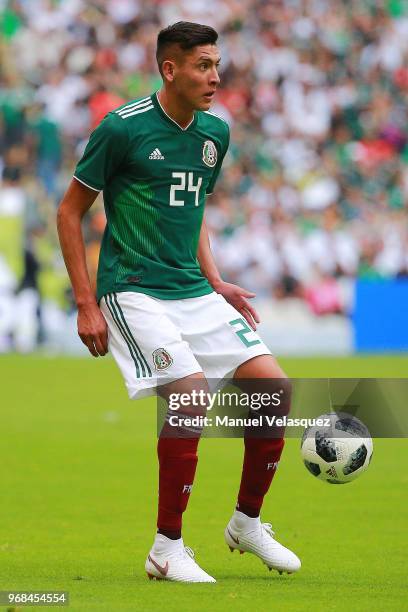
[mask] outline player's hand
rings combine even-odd
[[[94,357],[103,356],[108,352],[108,340],[107,325],[102,313],[95,301],[94,303],[78,306],[78,315],[77,319],[78,329],[78,334],[82,341],[87,347],[90,352]]]
[[[243,316],[254,331],[256,330],[256,324],[261,322],[259,316],[256,310],[252,307],[247,298],[254,298],[256,294],[248,291],[241,287],[240,286],[225,282],[221,282],[215,287],[216,292],[222,295],[225,299],[228,302]]]

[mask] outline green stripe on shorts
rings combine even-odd
[[[152,377],[152,372],[150,367],[141,350],[131,332],[125,318],[122,310],[118,301],[116,294],[112,294],[113,300],[116,305],[122,320],[123,324],[124,324],[132,342],[132,344],[136,350],[137,353],[142,362],[142,366],[144,370],[143,363],[146,367],[147,371],[149,377]]]
[[[111,295],[110,293],[105,296],[105,302],[116,325],[125,341],[135,366],[136,378],[140,378],[140,365],[139,360],[133,348],[126,335],[126,330],[124,330],[123,326],[116,311]]]

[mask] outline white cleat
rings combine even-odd
[[[281,574],[286,571],[289,574],[297,571],[301,568],[301,563],[298,557],[292,552],[280,544],[273,538],[274,534],[271,524],[267,523],[261,523],[260,518],[252,518],[236,510],[225,530],[225,540],[232,553],[236,548],[242,554],[245,552],[249,552],[260,558],[270,570],[275,569]]]
[[[156,534],[155,541],[145,563],[145,568],[149,579],[164,580],[191,583],[203,583],[205,582],[214,583],[217,581],[198,566],[195,561],[193,552],[189,547],[185,547],[182,538],[176,540],[172,540],[161,534]]]

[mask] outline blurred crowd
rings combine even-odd
[[[208,201],[206,213],[214,252],[224,277],[276,300],[292,296],[306,301],[313,312],[320,314],[347,311],[346,282],[357,277],[383,278],[408,275],[408,2],[399,0],[149,0],[0,0],[0,267],[0,294],[17,293],[38,314],[42,300],[52,298],[61,308],[74,309],[56,235],[55,212],[91,131],[106,113],[123,102],[156,91],[161,83],[155,60],[156,37],[160,28],[179,20],[204,22],[218,29],[221,55],[221,85],[212,110],[227,120],[231,128],[231,146],[215,193]],[[101,196],[84,223],[90,272],[95,272],[100,238],[105,222]],[[39,335],[41,324],[31,334]]]

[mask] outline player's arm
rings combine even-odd
[[[104,355],[108,352],[107,331],[106,322],[99,308],[92,290],[86,263],[85,247],[81,224],[82,218],[92,205],[97,196],[98,192],[85,186],[76,179],[73,179],[59,206],[57,216],[57,226],[61,248],[72,286],[75,300],[78,308],[78,334],[93,356]]]
[[[200,266],[202,272],[216,292],[222,295],[246,320],[253,329],[256,330],[256,323],[260,322],[258,314],[249,302],[247,298],[252,298],[256,295],[236,285],[229,283],[223,281],[221,277],[211,251],[207,227],[203,219],[199,240],[197,256]]]

